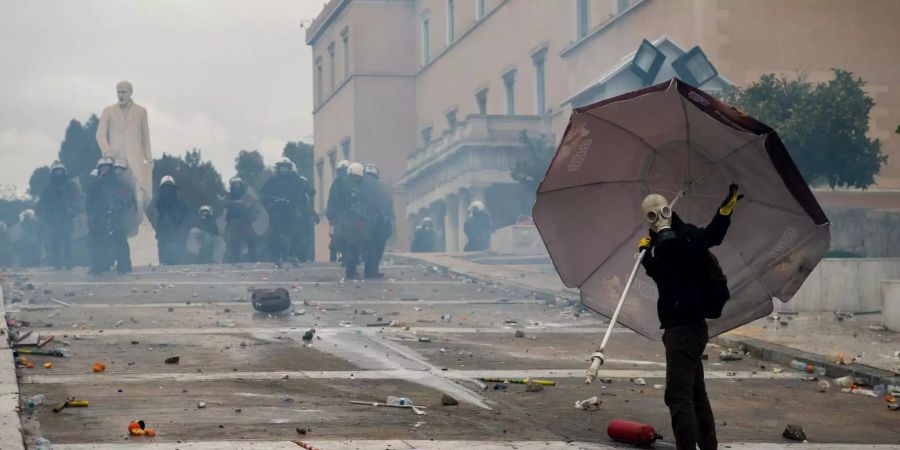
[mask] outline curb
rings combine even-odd
[[[538,288],[514,281],[499,279],[479,274],[475,274],[464,271],[455,270],[445,264],[437,263],[407,255],[394,254],[390,254],[391,258],[396,262],[400,262],[408,264],[422,264],[436,267],[445,274],[450,274],[482,283],[493,283],[506,285],[521,290],[531,292],[536,300],[548,301],[550,300],[563,299],[580,303],[580,297],[569,293]]]
[[[739,349],[743,348],[744,353],[748,353],[754,358],[789,366],[792,360],[797,360],[826,368],[826,376],[834,378],[838,378],[850,375],[864,383],[871,386],[884,383],[896,385],[900,385],[900,375],[884,370],[860,364],[840,365],[828,362],[823,355],[808,352],[752,338],[726,334],[714,337],[709,341],[725,348]]]
[[[5,311],[5,301],[2,286],[0,286],[0,322],[0,450],[25,450],[23,431],[19,414],[19,408],[20,396],[16,373],[15,363],[9,342],[9,331],[6,324]]]

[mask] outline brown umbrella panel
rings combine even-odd
[[[540,188],[532,216],[563,282],[570,287],[579,287],[584,305],[611,318],[635,262],[637,240],[649,233],[641,211],[641,202],[648,193],[660,193],[671,200],[683,192],[674,210],[684,221],[703,227],[711,220],[732,183],[738,183],[745,198],[737,205],[725,243],[712,249],[727,276],[732,297],[719,319],[709,321],[711,335],[717,335],[773,312],[773,298],[788,302],[830,247],[829,222],[773,129],[739,112],[706,93],[676,79],[575,110]],[[652,340],[662,337],[656,309],[657,292],[655,284],[641,268],[617,321]]]

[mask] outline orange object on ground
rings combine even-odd
[[[93,363],[93,372],[102,372],[106,370],[106,366],[103,362],[97,361]]]
[[[27,362],[25,367],[29,369],[33,369],[34,368],[34,364],[30,362]]]
[[[155,430],[151,428],[148,428],[144,430],[144,435],[147,436],[152,437],[156,435],[156,434]]]
[[[42,366],[46,369],[49,369],[53,367],[53,366],[52,362],[47,362]]]
[[[143,436],[145,435],[145,431],[143,429],[139,428],[134,428],[130,430],[130,434],[133,436]]]

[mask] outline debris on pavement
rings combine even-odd
[[[202,409],[206,408],[206,402],[201,401],[197,403],[197,405],[198,409]]]
[[[856,384],[857,384],[857,380],[851,375],[846,376],[834,379],[835,385],[842,387],[848,388]]]
[[[534,379],[526,378],[507,378],[485,377],[481,377],[477,380],[484,382],[504,383],[521,384],[527,384],[531,383],[538,384],[546,386],[555,386],[557,381],[551,380]]]
[[[665,385],[663,384],[654,384],[653,387],[654,390],[661,390],[665,389]]]
[[[782,434],[785,438],[797,441],[806,441],[807,437],[802,427],[798,425],[792,425],[788,424]]]
[[[841,389],[841,392],[866,396],[876,398],[881,397],[874,392],[875,390],[862,388],[855,385],[850,386],[852,387]]]
[[[801,371],[818,376],[825,376],[827,371],[824,367],[816,366],[810,363],[807,363],[796,360],[792,360],[790,364],[792,368]]]
[[[233,327],[235,326],[235,322],[233,320],[229,319],[221,319],[216,322],[217,326],[229,327]]]
[[[441,404],[444,406],[455,406],[459,404],[458,400],[457,400],[451,396],[445,393],[442,396],[441,400]]]
[[[46,398],[43,394],[38,394],[33,396],[26,401],[26,407],[29,411],[33,411],[39,406],[45,402]]]
[[[94,373],[104,372],[106,369],[106,364],[100,361],[96,361],[93,364],[92,369]]]
[[[846,357],[844,352],[829,352],[826,359],[829,363],[842,365],[853,364],[856,358],[852,357]]]
[[[53,367],[53,363],[51,362],[45,362],[43,365],[44,368],[47,369],[51,369]]]
[[[830,383],[826,380],[820,380],[818,384],[819,388],[819,392],[823,393],[827,392],[830,387]]]
[[[261,289],[253,289],[251,298],[253,308],[257,311],[267,313],[275,313],[285,311],[291,307],[291,301],[289,293],[286,289],[282,288],[270,289]]]
[[[526,392],[540,392],[544,390],[544,385],[537,383],[530,379],[526,385]]]
[[[639,386],[643,386],[646,385],[646,381],[642,378],[631,378],[630,381],[634,384]]]
[[[73,398],[61,403],[52,409],[54,413],[58,413],[67,408],[74,407],[89,407],[89,400],[77,400]]]
[[[128,427],[129,434],[133,436],[145,436],[152,437],[156,435],[156,433],[154,429],[147,427],[145,421],[141,420],[133,421],[129,423]]]
[[[654,428],[649,425],[618,419],[614,419],[608,424],[607,431],[609,437],[615,441],[626,443],[642,447],[651,447],[656,440],[662,439],[662,436],[657,434]]]
[[[525,336],[525,334],[523,330],[516,330],[515,335],[516,338],[524,338]]]
[[[165,364],[179,364],[180,360],[180,356],[174,356],[165,359]]]
[[[587,399],[583,400],[576,401],[574,405],[576,409],[587,410],[599,410],[600,405],[602,402],[596,395]]]
[[[721,351],[719,357],[722,362],[743,360],[743,356],[741,353],[732,351]]]

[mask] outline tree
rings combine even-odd
[[[40,196],[49,182],[51,177],[51,173],[48,166],[41,166],[34,170],[29,180],[29,184],[28,193],[32,198],[36,198]]]
[[[314,149],[313,145],[300,141],[296,142],[288,142],[285,146],[282,152],[282,156],[291,160],[297,168],[298,172],[312,182],[314,178]]]
[[[79,178],[82,186],[86,185],[90,173],[96,166],[97,162],[101,156],[101,151],[96,141],[96,134],[99,121],[98,117],[92,114],[88,120],[83,124],[74,119],[70,121],[65,133],[65,137],[61,144],[57,159],[66,166],[69,176]]]
[[[733,90],[724,96],[725,101],[776,129],[802,174],[810,183],[826,182],[832,189],[839,186],[866,188],[875,183],[875,177],[888,159],[881,151],[881,141],[867,138],[869,116],[875,101],[862,90],[866,82],[847,71],[833,68],[834,78],[824,83],[812,84],[802,75],[794,80],[768,73],[746,88]]]
[[[156,159],[153,171],[154,191],[155,196],[161,177],[168,175],[173,177],[178,188],[182,195],[195,212],[202,205],[212,206],[216,214],[221,213],[221,201],[225,194],[225,188],[221,176],[210,161],[203,161],[201,151],[195,148],[186,152],[183,158],[164,153],[161,158]]]
[[[516,181],[522,184],[531,192],[535,192],[541,182],[552,159],[555,150],[553,146],[546,141],[545,136],[541,135],[537,138],[529,137],[526,130],[522,130],[520,134],[520,141],[523,145],[522,156],[516,160],[511,172],[511,177]]]
[[[258,150],[240,150],[235,160],[235,168],[237,175],[250,185],[258,190],[267,179],[273,174],[271,170],[266,167],[263,156]]]

